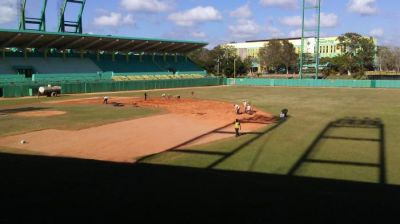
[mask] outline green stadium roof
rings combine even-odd
[[[208,45],[206,42],[199,42],[179,40],[158,39],[146,38],[104,35],[82,34],[68,33],[48,32],[34,31],[14,30],[0,29],[0,48],[18,48],[23,49],[27,48],[44,49],[54,48],[61,50],[65,49],[80,50],[105,51],[135,52],[140,53],[175,53],[184,54]]]

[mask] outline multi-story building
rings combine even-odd
[[[237,54],[242,58],[250,57],[254,58],[253,67],[253,72],[261,71],[261,67],[259,61],[259,52],[260,48],[264,47],[269,41],[274,40],[287,40],[294,45],[296,53],[300,55],[301,47],[301,38],[288,38],[284,39],[278,39],[260,40],[248,41],[240,43],[230,43],[226,45],[235,47],[237,50]],[[335,57],[343,53],[344,53],[345,49],[343,47],[339,46],[339,42],[338,37],[327,37],[323,38],[320,38],[320,43],[319,52],[321,58],[328,57]],[[316,43],[316,38],[305,38],[305,46],[304,53],[308,53],[313,54]],[[376,39],[373,40],[376,46]]]

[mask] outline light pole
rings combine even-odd
[[[219,73],[220,67],[220,60],[218,57],[217,62],[217,75],[220,75],[220,71]]]
[[[233,73],[234,77],[234,86],[236,83],[236,56],[234,59],[234,75]]]

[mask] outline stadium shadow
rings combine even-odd
[[[385,130],[384,125],[380,119],[360,118],[343,118],[329,123],[319,134],[298,160],[292,167],[288,173],[288,175],[293,176],[298,174],[302,167],[306,164],[320,165],[320,169],[323,165],[340,166],[343,171],[347,167],[360,167],[375,168],[379,170],[378,172],[377,183],[386,184],[386,175]],[[377,152],[378,157],[375,162],[365,162],[351,161],[351,158],[344,161],[331,159],[323,159],[313,158],[313,155],[324,149],[324,141],[332,141],[330,142],[338,141],[359,142],[363,142],[367,144],[377,144]],[[354,137],[346,135],[338,136],[333,136],[329,133],[339,128],[351,129],[353,133],[359,134],[362,133],[359,129],[369,129],[376,132],[377,138],[374,138],[363,136]],[[360,147],[346,148],[346,146],[341,145],[340,142],[333,145],[337,149],[342,147],[346,150],[360,150],[361,153],[364,148]],[[329,179],[329,176],[325,177]]]
[[[11,114],[15,113],[24,112],[36,111],[49,109],[51,108],[43,107],[20,107],[22,108],[5,109],[0,109],[0,114]]]
[[[169,223],[173,222],[194,223],[264,223],[275,220],[283,223],[328,222],[339,222],[363,223],[363,221],[384,223],[390,220],[397,220],[400,197],[400,188],[396,186],[308,178],[291,176],[180,167],[146,164],[125,164],[77,159],[7,154],[0,153],[0,168],[2,172],[0,180],[0,223],[119,223],[124,222]]]
[[[201,150],[186,149],[182,147],[184,147],[195,141],[214,133],[231,134],[234,136],[234,132],[221,131],[224,129],[232,125],[233,124],[228,124],[223,126],[185,142],[169,149],[163,152],[170,152],[187,154],[200,155],[212,155],[220,157],[213,162],[209,164],[204,168],[210,169],[214,168],[236,154],[254,141],[275,130],[289,119],[289,117],[283,119],[279,119],[274,117],[270,119],[271,125],[266,130],[259,132],[246,132],[241,135],[255,135],[238,146],[236,146],[227,152],[213,151],[209,150],[205,151]],[[155,155],[149,155],[138,160],[138,162],[144,162],[148,159],[153,157]],[[243,124],[248,123],[257,123],[250,120],[243,120],[241,121]]]

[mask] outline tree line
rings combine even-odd
[[[247,57],[243,59],[237,55],[237,51],[234,47],[226,45],[220,45],[210,50],[206,48],[202,48],[192,52],[188,56],[189,58],[206,70],[209,74],[213,74],[218,76],[222,76],[233,77],[235,74],[240,75],[246,75],[250,72],[253,61],[252,57]]]
[[[196,63],[204,68],[208,73],[216,75],[223,75],[231,78],[234,74],[239,75],[246,75],[252,72],[252,64],[256,63],[260,65],[262,72],[268,74],[287,73],[299,73],[299,55],[296,51],[294,45],[287,40],[271,40],[259,49],[258,57],[249,57],[243,58],[239,57],[237,50],[233,47],[228,45],[220,45],[210,50],[205,48],[200,49],[190,53],[188,56]],[[343,75],[361,78],[364,76],[365,71],[380,70],[400,71],[400,48],[386,47],[377,47],[372,38],[366,37],[356,33],[347,33],[338,37],[338,43],[337,47],[345,51],[335,57],[320,59],[320,63],[329,65],[320,72],[327,76],[334,75]],[[311,55],[305,53],[305,62],[310,61]]]
[[[389,47],[383,46],[378,48],[378,65],[379,71],[393,71],[400,72],[400,47]]]

